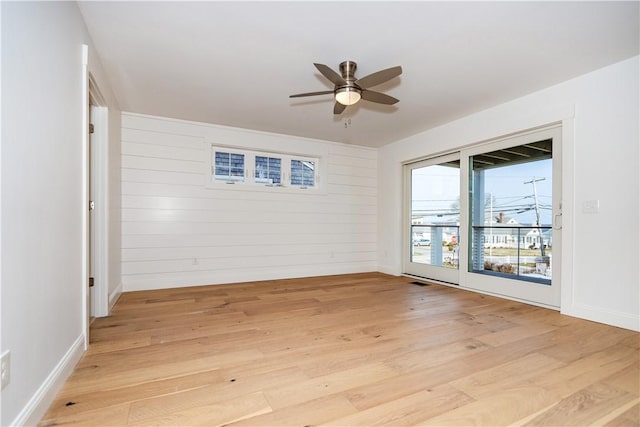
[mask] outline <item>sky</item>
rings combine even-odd
[[[538,161],[501,167],[485,170],[485,194],[490,193],[493,198],[493,212],[496,217],[500,211],[504,212],[505,216],[514,218],[521,224],[536,224],[535,201],[533,195],[533,184],[524,182],[534,179],[545,179],[535,183],[538,197],[538,204],[542,225],[550,225],[552,218],[552,159]],[[429,221],[441,221],[445,219],[453,219],[458,217],[457,211],[453,207],[459,203],[460,189],[459,169],[445,166],[435,165],[413,170],[412,181],[412,194],[413,198],[412,207],[415,215],[425,215]],[[487,216],[490,209],[487,205]]]

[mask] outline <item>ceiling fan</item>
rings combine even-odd
[[[356,63],[352,61],[345,61],[339,64],[341,75],[337,73],[325,64],[313,63],[320,73],[335,85],[334,90],[304,93],[290,95],[290,98],[313,96],[333,93],[335,99],[334,114],[338,115],[342,113],[347,106],[355,104],[361,99],[376,103],[392,105],[400,101],[399,100],[383,93],[369,90],[370,87],[374,87],[400,75],[403,69],[399,66],[382,70],[368,75],[357,80],[354,75],[357,67]]]

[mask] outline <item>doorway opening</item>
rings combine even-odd
[[[108,184],[108,109],[105,101],[92,75],[89,73],[89,93],[91,122],[89,139],[90,169],[89,177],[90,207],[90,267],[93,284],[91,288],[91,315],[97,317],[107,316],[109,309],[108,230],[109,211]]]

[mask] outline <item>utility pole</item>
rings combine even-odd
[[[540,221],[540,213],[538,199],[537,195],[536,182],[543,181],[547,178],[540,178],[536,180],[534,176],[531,181],[524,182],[524,184],[533,184],[533,189],[535,206],[536,218],[536,224],[538,228],[540,243],[541,252],[541,256],[545,256],[545,247],[544,242],[542,238],[542,233]]]

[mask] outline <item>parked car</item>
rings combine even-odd
[[[430,245],[430,241],[429,239],[421,238],[417,238],[419,239],[414,239],[413,244],[415,246],[428,246]]]

